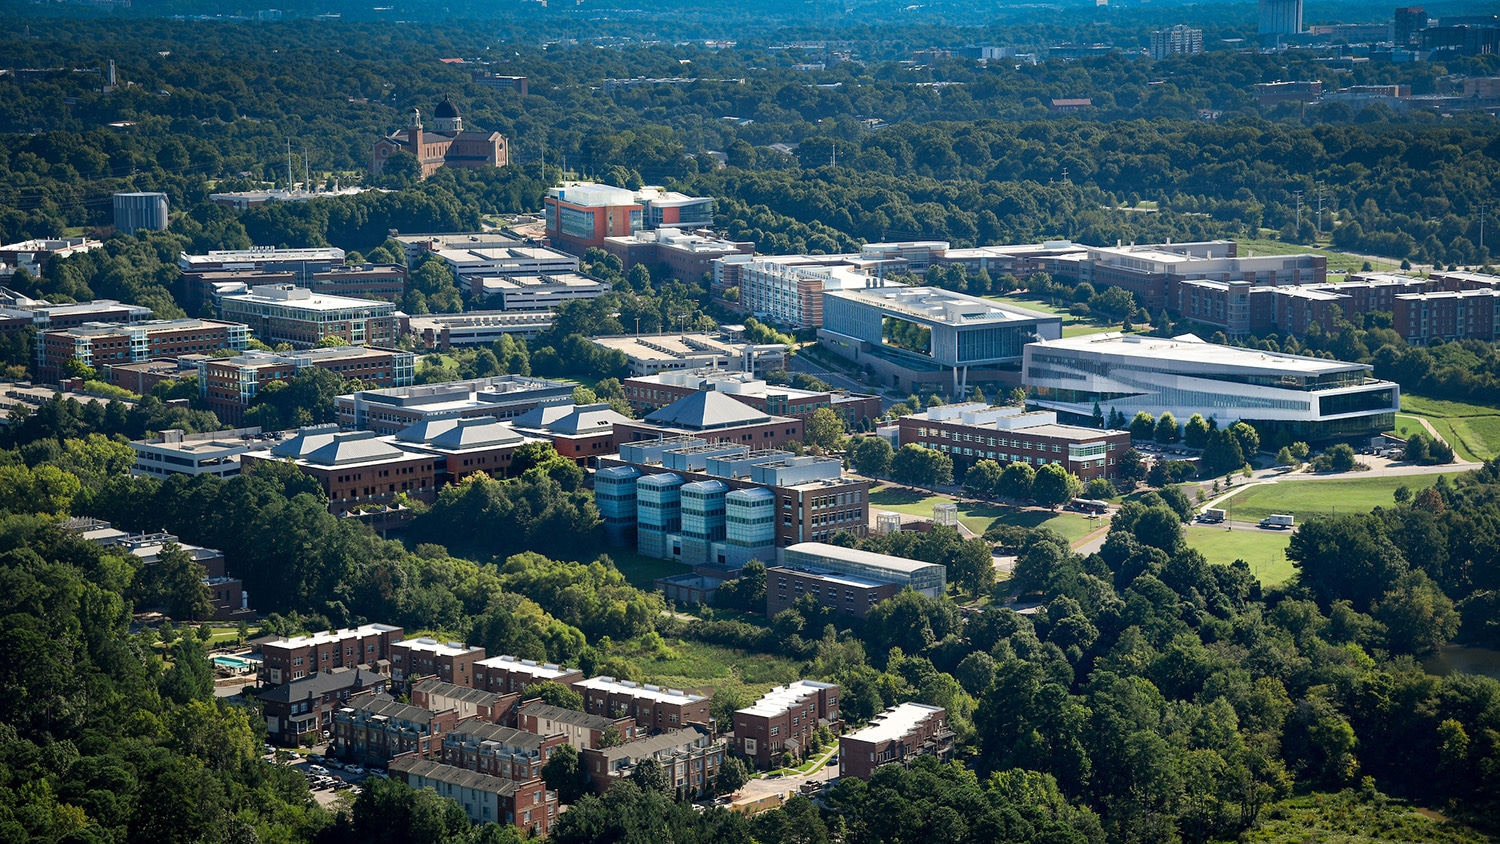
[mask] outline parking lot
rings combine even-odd
[[[372,777],[386,777],[385,771],[352,764],[346,765],[321,753],[300,754],[266,745],[262,758],[266,761],[291,767],[302,773],[306,778],[315,799],[321,805],[327,807],[333,805],[345,792],[355,797],[360,793],[365,782]]]

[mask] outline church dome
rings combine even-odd
[[[434,117],[437,119],[454,119],[460,117],[459,111],[446,95],[444,99],[437,105],[434,111]]]

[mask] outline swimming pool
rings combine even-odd
[[[217,666],[223,668],[241,670],[247,669],[252,667],[254,663],[248,660],[233,656],[215,656],[212,661]]]

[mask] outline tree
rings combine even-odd
[[[1108,415],[1107,424],[1108,429],[1113,430],[1123,430],[1127,429],[1128,424],[1123,414],[1115,408],[1111,408]]]
[[[945,561],[951,581],[976,598],[988,593],[994,586],[996,581],[993,554],[990,544],[981,539],[971,539],[961,543],[954,554]]]
[[[882,436],[863,436],[854,448],[853,459],[855,467],[860,474],[870,477],[884,477],[890,472],[894,454],[891,444]]]
[[[1378,517],[1368,514],[1343,514],[1336,516],[1315,518],[1301,525],[1291,538],[1286,554],[1298,571],[1298,583],[1309,590],[1323,607],[1341,599],[1349,600],[1357,610],[1366,611],[1392,589],[1408,566],[1400,551],[1385,534],[1384,525]]]
[[[1239,445],[1244,461],[1250,461],[1260,449],[1260,438],[1258,432],[1248,423],[1242,421],[1235,424],[1228,429]]]
[[[432,789],[413,789],[397,779],[370,778],[354,801],[352,812],[352,827],[350,840],[368,841],[377,844],[439,844],[462,832],[468,832],[470,823],[463,809],[452,799],[438,796]]]
[[[1164,412],[1156,422],[1154,430],[1154,438],[1157,443],[1164,444],[1169,444],[1177,442],[1179,438],[1179,426],[1174,416],[1169,412]]]
[[[563,744],[553,749],[550,757],[543,767],[541,774],[548,787],[558,792],[559,802],[566,804],[574,804],[586,791],[588,780],[587,772],[582,767],[578,750],[570,744]]]
[[[168,543],[161,551],[155,563],[146,566],[156,587],[156,597],[159,605],[165,607],[172,618],[181,621],[196,621],[208,618],[213,612],[210,589],[205,582],[206,569],[194,560],[190,554],[174,543]]]
[[[827,452],[837,451],[845,434],[843,418],[829,407],[820,407],[806,420],[804,438],[806,444],[816,446]]]
[[[1386,626],[1386,642],[1393,653],[1421,656],[1434,652],[1453,639],[1458,632],[1460,620],[1452,601],[1424,571],[1419,569],[1403,574],[1376,605],[1372,615]]]
[[[995,494],[1000,485],[1003,474],[1003,470],[997,461],[985,459],[976,462],[965,475],[964,482],[965,491],[969,494],[978,497],[987,497]]]
[[[952,483],[953,465],[950,457],[936,450],[910,443],[903,446],[895,455],[892,462],[892,478],[898,483],[911,486],[925,486],[930,487]]]
[[[1049,463],[1037,470],[1031,488],[1032,496],[1041,505],[1054,509],[1078,496],[1083,490],[1082,482],[1059,463]]]
[[[1032,488],[1036,472],[1030,464],[1019,462],[1012,462],[1005,465],[994,491],[1000,496],[1018,501],[1032,497]]]
[[[1228,430],[1218,429],[1210,432],[1200,459],[1201,472],[1204,477],[1213,477],[1237,470],[1244,465],[1245,459],[1238,440]]]
[[[1090,499],[1099,500],[1105,500],[1114,498],[1120,494],[1113,482],[1103,477],[1096,477],[1088,481],[1085,485],[1084,495]]]
[[[1119,459],[1117,471],[1119,477],[1127,490],[1133,489],[1136,484],[1145,479],[1148,469],[1141,453],[1133,447],[1125,451]]]
[[[644,792],[651,793],[655,792],[667,797],[672,797],[676,794],[676,790],[667,773],[658,761],[653,757],[647,757],[637,762],[634,770],[630,775],[630,781]]]
[[[718,771],[715,786],[715,791],[720,794],[733,794],[743,787],[750,780],[750,768],[744,761],[737,756],[727,753]]]
[[[1301,463],[1293,454],[1289,446],[1283,446],[1278,452],[1276,456],[1276,461],[1278,465],[1286,467],[1295,467]]]
[[[1211,429],[1208,423],[1200,414],[1194,413],[1184,426],[1183,441],[1186,446],[1200,449],[1204,447]]]
[[[1129,424],[1129,430],[1133,440],[1149,441],[1155,436],[1156,422],[1153,416],[1145,411],[1139,411]]]
[[[577,711],[584,711],[584,702],[580,693],[569,687],[554,681],[543,681],[525,686],[522,692],[522,700],[537,698],[550,705]]]

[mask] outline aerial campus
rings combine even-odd
[[[670,2],[359,7],[346,4],[249,11],[213,0],[97,0],[0,10],[0,395],[0,841],[243,842],[966,842],[1497,841],[1500,826],[1500,282],[1486,238],[1500,195],[1500,19],[1482,3],[1385,9],[1335,0],[1192,4],[1102,0],[1018,6]]]

